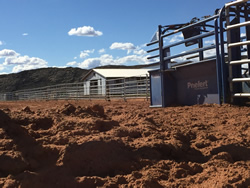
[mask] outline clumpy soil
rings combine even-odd
[[[131,100],[126,101],[118,100],[107,101],[103,100],[41,101],[0,102],[0,187],[42,188],[59,187],[137,187],[154,188],[169,187],[176,188],[184,187],[223,188],[240,187],[245,188],[250,186],[250,107],[241,107],[229,105],[208,105],[182,106],[163,108],[149,108],[149,102],[144,99]]]

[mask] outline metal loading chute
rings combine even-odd
[[[177,104],[218,103],[234,103],[238,104],[250,97],[249,80],[250,56],[250,21],[249,17],[250,11],[250,6],[249,1],[243,0],[239,0],[226,4],[222,9],[216,9],[215,14],[211,16],[204,16],[202,19],[194,18],[189,23],[158,26],[157,37],[154,37],[155,40],[150,42],[147,46],[157,45],[158,46],[147,51],[149,53],[155,53],[147,59],[156,59],[160,62],[160,66],[159,70],[151,71],[151,105],[165,107],[170,105]],[[188,87],[192,83],[198,83],[197,86],[201,83],[207,81],[207,87]],[[176,41],[169,41],[166,39],[175,36],[179,37]],[[180,52],[179,48],[184,49]],[[209,44],[208,41],[214,41]],[[156,87],[155,83],[159,84]],[[176,54],[177,49],[179,50]]]

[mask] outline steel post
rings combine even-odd
[[[217,85],[219,96],[219,103],[221,104],[222,100],[221,102],[222,96],[222,82],[221,65],[221,60],[219,48],[219,40],[218,23],[218,18],[216,18],[214,22],[215,28],[215,35],[216,51],[216,63],[217,69],[216,67],[217,75]]]

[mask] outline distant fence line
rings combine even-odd
[[[96,83],[88,81],[76,83],[59,84],[57,85],[43,87],[30,89],[21,90],[10,92],[0,93],[0,101],[23,100],[46,100],[69,99],[92,99],[103,98],[108,100],[112,98],[134,98],[143,97],[148,99],[150,95],[150,83],[148,75],[140,75],[142,76],[124,78],[114,79],[107,79],[105,83],[96,81]]]

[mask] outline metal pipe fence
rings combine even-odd
[[[137,98],[141,97],[149,99],[150,94],[150,83],[148,75],[141,75],[139,76],[125,78],[111,79],[106,79],[105,84],[101,81],[91,85],[90,80],[88,81],[78,83],[74,83],[60,84],[56,85],[37,88],[21,90],[10,92],[0,93],[0,101],[21,100],[47,100],[70,99],[98,99],[102,98],[108,100],[115,98]]]

